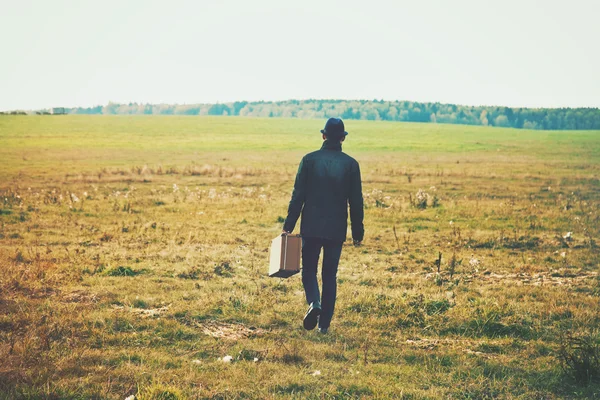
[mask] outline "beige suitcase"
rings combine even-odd
[[[272,240],[270,251],[269,277],[277,277],[286,278],[300,272],[300,260],[301,256],[302,240],[300,235],[287,235],[283,234]]]

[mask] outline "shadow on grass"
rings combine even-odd
[[[531,398],[553,398],[552,394],[558,398],[570,398],[585,399],[600,398],[600,384],[581,385],[576,383],[572,378],[564,374],[558,365],[553,365],[544,370],[530,370],[520,366],[512,366],[497,360],[479,359],[467,370],[456,371],[452,375],[453,382],[451,398],[460,399],[488,399],[501,398],[505,396]]]

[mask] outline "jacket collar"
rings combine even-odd
[[[342,146],[340,142],[339,141],[335,141],[325,140],[321,148],[323,150],[331,150],[340,151],[342,150]]]

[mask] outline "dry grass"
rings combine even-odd
[[[153,145],[145,144],[146,160],[130,157],[121,149],[107,158],[100,144],[128,119],[87,119],[91,138],[62,126],[64,138],[87,143],[89,156],[104,155],[98,163],[86,161],[79,149],[60,145],[46,136],[53,126],[39,127],[18,146],[10,140],[27,130],[19,118],[0,124],[0,135],[28,160],[10,158],[11,166],[0,172],[0,398],[124,398],[132,394],[141,399],[294,397],[299,398],[599,398],[600,387],[595,378],[579,383],[572,360],[583,360],[564,340],[584,337],[589,348],[598,344],[589,327],[599,326],[600,280],[598,274],[600,195],[598,146],[569,133],[553,133],[557,144],[542,146],[524,133],[526,139],[514,138],[510,130],[478,129],[477,145],[463,149],[457,143],[473,142],[469,132],[457,137],[457,127],[414,127],[409,124],[358,123],[359,129],[387,132],[388,149],[377,148],[376,138],[361,138],[362,150],[349,139],[346,148],[360,160],[363,169],[367,236],[363,247],[345,246],[339,272],[338,304],[329,336],[304,331],[300,324],[305,309],[301,283],[297,276],[282,281],[266,277],[269,241],[280,231],[297,163],[305,149],[294,143],[289,151],[279,147],[277,120],[234,120],[240,135],[224,143],[243,149],[216,148],[204,125],[232,119],[137,119],[130,127],[137,139],[160,129],[177,132],[171,125],[175,120],[184,134],[174,138],[154,137]],[[171,143],[196,132],[193,157]],[[427,128],[448,143],[446,150],[430,146]],[[31,154],[46,141],[49,148],[45,165]],[[309,121],[287,121],[288,130],[305,129]],[[428,195],[425,208],[414,204],[420,189]],[[311,137],[305,147],[318,147],[318,138]],[[514,149],[512,153],[496,152],[495,147]],[[404,146],[430,150],[398,151]],[[73,118],[73,126],[84,126],[83,120]]]

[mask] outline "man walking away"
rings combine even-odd
[[[363,202],[360,169],[357,161],[341,151],[343,142],[348,134],[341,119],[337,118],[330,118],[321,132],[324,141],[320,150],[305,155],[300,162],[286,219],[283,228],[283,233],[288,234],[292,232],[301,213],[302,257],[302,280],[309,308],[304,318],[303,324],[305,329],[312,330],[318,324],[320,333],[327,333],[334,311],[336,296],[336,276],[343,243],[346,239],[348,212],[349,204],[352,233],[354,245],[358,246],[362,242],[364,234],[363,217]],[[317,278],[317,266],[321,250],[323,248],[322,281],[322,297],[320,296]]]

